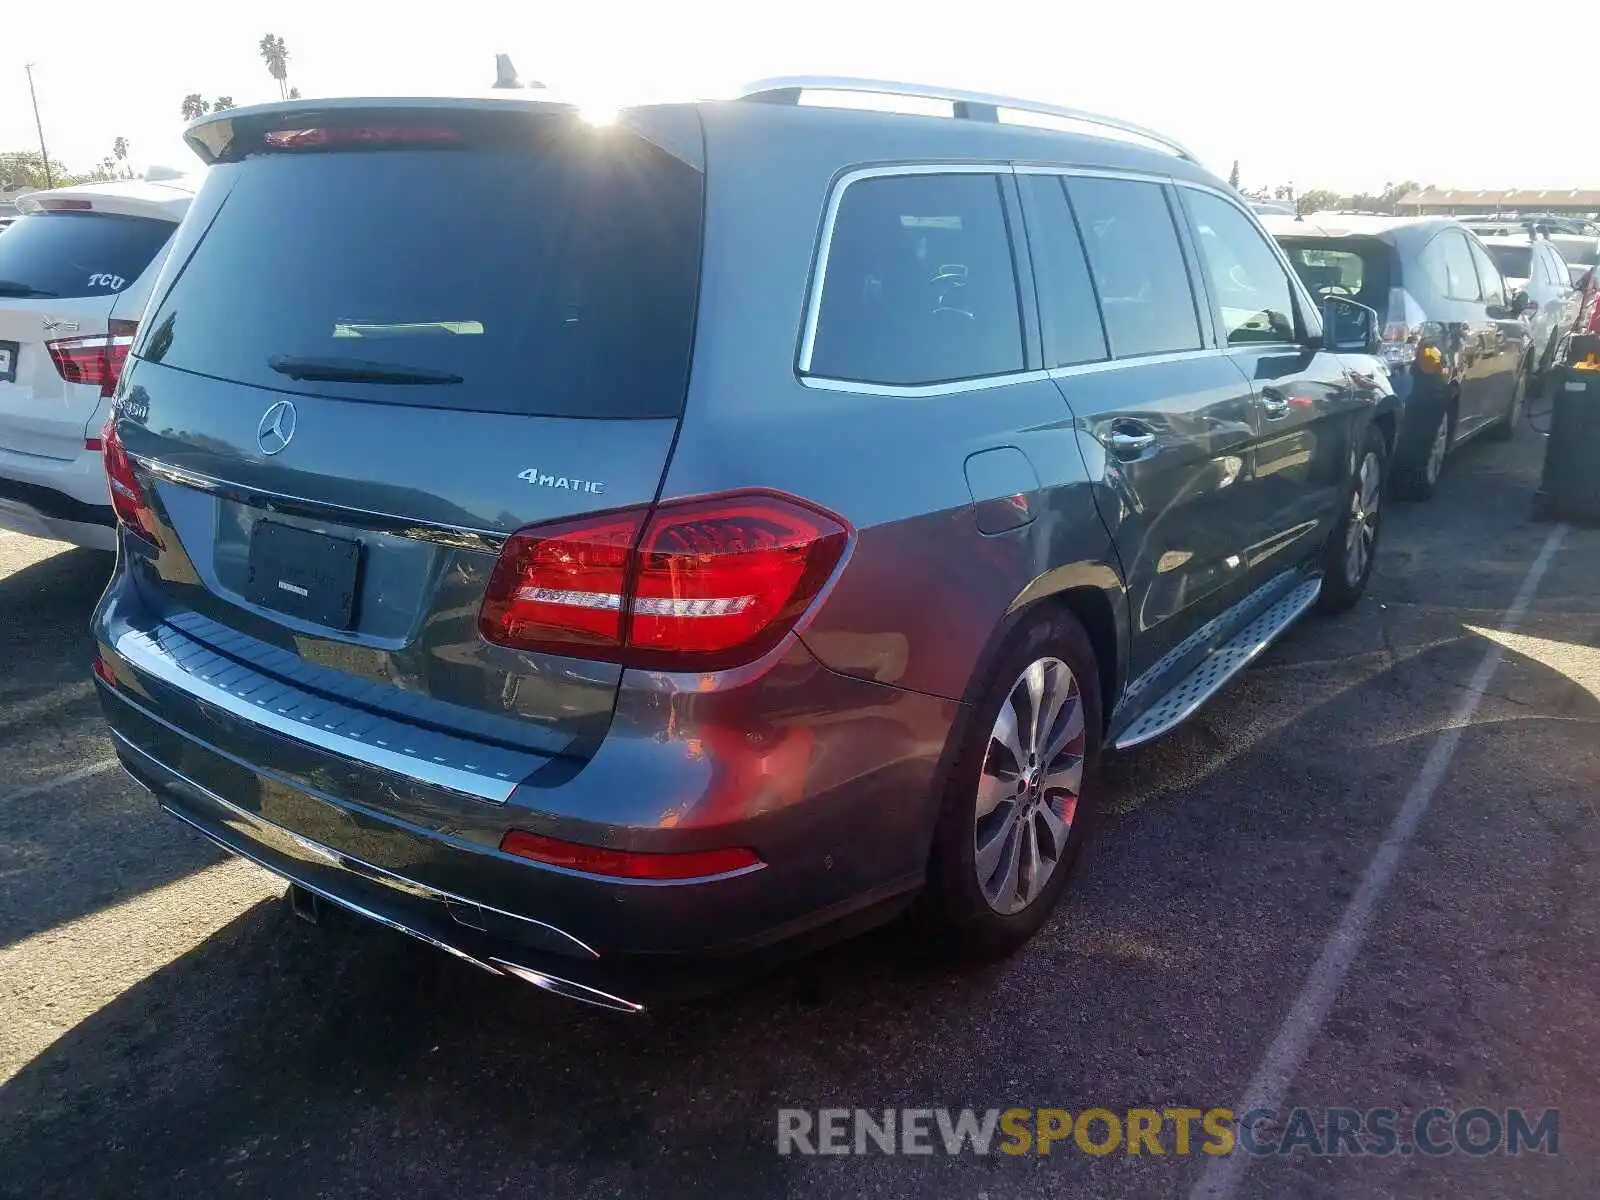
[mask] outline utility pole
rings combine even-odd
[[[48,189],[53,187],[53,178],[49,157],[44,138],[32,73],[35,63],[29,63],[24,66],[28,78],[33,110],[40,143],[42,163]]]

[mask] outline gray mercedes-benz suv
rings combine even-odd
[[[1371,573],[1395,417],[1370,310],[1339,300],[1335,334],[1244,202],[1164,138],[1096,117],[1102,135],[1013,124],[1010,113],[1085,127],[1084,114],[934,89],[828,79],[826,89],[944,96],[948,119],[798,103],[818,81],[772,81],[733,101],[630,109],[609,125],[540,99],[316,101],[214,113],[186,133],[210,168],[143,318],[103,441],[121,542],[116,574],[94,618],[99,690],[121,760],[175,818],[292,881],[291,897],[308,915],[330,900],[496,971],[615,1009],[711,986],[746,966],[919,906],[950,944],[999,953],[1036,932],[1057,900],[1095,800],[1095,759],[1174,727],[1308,608],[1349,608]]]

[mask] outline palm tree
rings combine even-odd
[[[205,114],[210,110],[210,106],[199,93],[191,93],[184,97],[181,108],[182,115],[185,120],[193,120]]]
[[[113,156],[117,163],[124,164],[124,168],[129,177],[132,177],[132,168],[126,166],[129,154],[129,143],[126,137],[120,136],[114,139],[113,150]]]
[[[258,45],[258,49],[269,73],[277,81],[280,91],[280,98],[288,98],[287,77],[287,63],[289,56],[284,39],[269,32],[263,36]]]

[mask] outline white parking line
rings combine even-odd
[[[1479,665],[1455,714],[1432,746],[1421,771],[1363,875],[1360,884],[1234,1112],[1241,1115],[1257,1108],[1278,1109],[1369,931],[1373,917],[1396,874],[1402,855],[1446,775],[1465,729],[1473,717],[1504,656],[1505,647],[1495,641]],[[1553,558],[1569,531],[1563,523],[1551,532],[1500,625],[1501,634],[1511,634],[1520,625]],[[1234,1195],[1250,1164],[1250,1156],[1237,1152],[1212,1159],[1191,1193],[1191,1200],[1226,1200]]]
[[[94,762],[75,770],[51,778],[0,797],[0,806],[30,797],[55,790],[111,769],[118,765],[118,760],[114,757]]]

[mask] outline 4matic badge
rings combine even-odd
[[[606,485],[600,481],[588,480],[545,473],[531,467],[518,472],[518,478],[530,484],[554,489],[569,490],[603,495]]]

